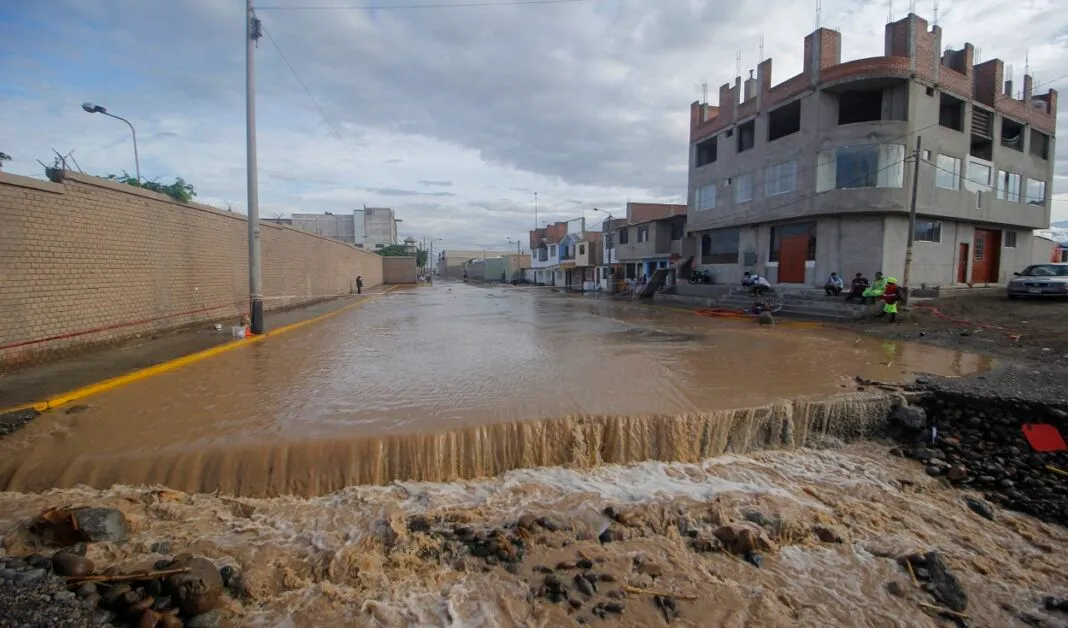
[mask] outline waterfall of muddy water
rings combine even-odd
[[[960,376],[990,368],[984,358],[930,347],[861,338],[845,331],[758,327],[754,322],[724,322],[675,311],[519,289],[442,285],[388,296],[323,322],[92,397],[81,413],[49,412],[0,444],[0,486],[14,491],[85,485],[103,488],[116,484],[160,484],[191,492],[221,491],[245,496],[320,495],[351,485],[402,480],[446,481],[496,474],[511,469],[552,465],[581,467],[643,460],[694,461],[725,452],[802,445],[811,431],[857,436],[886,412],[888,398],[856,393],[853,376],[899,382],[918,372]]]
[[[150,549],[158,540],[171,542],[170,554],[189,550],[224,564],[241,564],[253,604],[225,600],[237,626],[573,626],[579,617],[591,618],[592,600],[577,611],[527,594],[545,578],[534,568],[585,557],[596,562],[588,571],[609,576],[593,600],[613,601],[607,594],[626,585],[677,595],[680,626],[939,626],[920,604],[933,601],[895,560],[896,555],[937,549],[967,591],[969,623],[976,626],[1022,626],[1018,612],[1039,612],[1043,595],[1064,595],[1068,566],[1068,529],[1002,510],[990,522],[965,507],[961,492],[924,475],[920,464],[886,455],[884,447],[862,442],[837,449],[759,452],[744,457],[730,454],[696,463],[648,462],[583,470],[548,468],[511,471],[494,478],[443,483],[399,483],[386,487],[352,487],[324,497],[235,498],[118,486],[104,492],[80,487],[41,494],[0,493],[0,531],[11,554],[29,552],[31,538],[15,526],[48,507],[86,504],[114,506],[124,510],[136,529],[127,544],[92,543],[88,555],[99,565],[144,566],[163,557]],[[529,538],[522,558],[510,571],[477,558],[439,533],[462,524],[478,531],[514,523],[525,513],[572,524],[572,531],[537,531]],[[720,524],[762,520],[771,543],[759,569],[723,552],[697,553],[688,532],[704,537]],[[622,601],[626,611],[609,625],[664,626],[650,595],[628,594]],[[613,542],[600,544],[595,537],[611,523],[600,513],[608,505],[620,512]],[[820,543],[810,531],[818,524],[837,530],[843,543]],[[903,598],[887,592],[890,581],[902,586]],[[576,571],[559,569],[560,578],[568,583]]]

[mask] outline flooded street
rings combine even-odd
[[[221,491],[252,496],[288,494],[318,495],[354,484],[408,480],[447,480],[497,473],[513,468],[551,464],[591,465],[647,459],[695,460],[727,447],[739,451],[736,434],[698,447],[675,430],[676,443],[650,442],[653,432],[677,421],[698,438],[718,423],[742,421],[732,409],[760,407],[760,421],[786,421],[796,408],[774,406],[790,399],[820,399],[855,390],[854,376],[898,382],[920,372],[959,376],[990,368],[989,359],[915,344],[867,339],[844,331],[708,319],[685,312],[568,296],[546,290],[446,284],[398,292],[312,326],[95,396],[75,412],[51,411],[0,444],[0,479],[9,490],[39,490],[84,484],[105,489],[113,484],[160,484],[191,492]]]

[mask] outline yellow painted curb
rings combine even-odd
[[[394,290],[396,286],[391,286],[382,292],[371,294],[356,302],[332,311],[258,335],[216,346],[149,367],[72,390],[53,397],[45,401],[17,406],[0,410],[0,415],[32,409],[41,412],[51,409],[143,379],[179,368],[275,336],[321,321],[374,300]]]

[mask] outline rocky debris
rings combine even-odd
[[[719,527],[712,533],[720,541],[727,550],[735,554],[742,555],[755,550],[766,551],[772,551],[776,549],[773,542],[767,537],[763,529],[747,523],[731,523]]]
[[[812,531],[819,540],[824,543],[844,543],[844,535],[840,529],[834,526],[822,524],[813,525]]]
[[[906,590],[904,586],[901,582],[895,580],[887,583],[887,592],[896,597],[903,598],[906,596]]]
[[[761,312],[758,319],[759,325],[766,325],[770,326],[774,325],[774,316],[769,312],[765,311]]]
[[[966,592],[956,577],[951,571],[938,552],[931,551],[923,554],[915,554],[899,557],[899,561],[903,566],[907,565],[918,580],[924,582],[924,589],[932,595],[934,599],[950,610],[962,612],[967,609],[968,597]]]
[[[188,569],[188,572],[168,576],[167,583],[174,597],[184,612],[190,615],[206,613],[214,608],[223,591],[223,579],[219,571],[212,562],[204,558],[199,558],[181,554],[170,564],[169,569]]]
[[[964,500],[969,509],[981,516],[989,520],[994,520],[994,512],[992,506],[984,500],[969,496],[965,496]]]
[[[654,605],[660,610],[666,623],[671,623],[676,619],[680,617],[680,613],[677,606],[677,602],[674,597],[666,595],[655,595],[653,598]]]
[[[57,575],[69,577],[77,577],[89,575],[94,572],[94,565],[92,561],[84,556],[73,553],[66,550],[61,550],[54,555],[52,559],[53,569]]]
[[[123,542],[129,537],[130,527],[124,514],[118,509],[102,507],[78,508],[51,509],[42,513],[31,526],[31,531],[37,534],[46,545],[61,546],[70,546],[82,542]]]
[[[27,409],[9,412],[0,416],[0,439],[15,432],[36,418],[40,413],[33,409]]]
[[[1068,436],[1068,425],[1058,407],[1016,399],[991,399],[962,394],[936,392],[923,396],[918,403],[922,406],[900,406],[891,413],[891,435],[902,442],[901,453],[924,464],[927,475],[944,478],[953,485],[978,491],[990,502],[1029,514],[1050,523],[1062,523],[1068,519],[1068,472],[1068,452],[1034,452],[1022,433],[1022,426],[1027,423],[1048,422]],[[968,500],[965,504],[980,516],[991,518],[993,514],[988,503]]]
[[[83,628],[109,625],[100,618],[94,618],[94,600],[81,598],[68,590],[64,579],[47,573],[42,569],[33,567],[22,557],[0,557],[0,624],[6,628]],[[34,573],[32,578],[23,577],[28,573]]]

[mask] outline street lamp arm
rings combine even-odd
[[[139,166],[139,160],[136,131],[131,122],[124,118],[113,114],[100,107],[96,112],[121,121],[128,125],[131,131],[133,138],[135,157],[135,166],[138,185],[141,185],[141,178]]]

